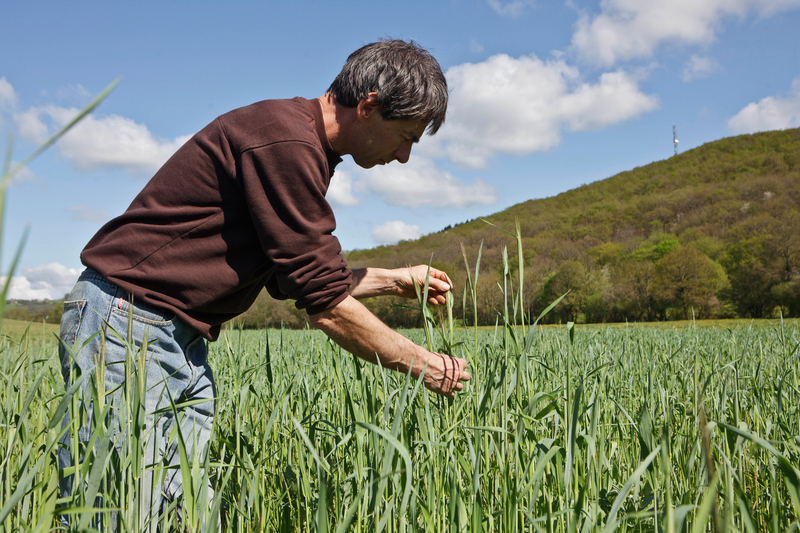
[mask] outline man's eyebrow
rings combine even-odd
[[[408,131],[404,133],[409,137],[410,137],[414,144],[415,143],[419,143],[420,139],[413,131]]]

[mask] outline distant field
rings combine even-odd
[[[670,532],[719,531],[798,531],[800,519],[800,373],[797,365],[800,330],[798,321],[730,321],[616,325],[545,326],[526,339],[514,328],[455,329],[452,350],[470,361],[473,382],[453,401],[442,400],[402,376],[356,360],[317,331],[227,330],[208,350],[219,392],[208,470],[219,499],[223,532],[278,531],[423,531]],[[58,473],[51,458],[57,444],[63,393],[52,336],[40,338],[55,326],[34,325],[35,343],[0,342],[0,503],[0,528],[0,532],[56,527],[60,508],[68,512],[76,527],[91,520],[94,497],[78,492],[65,501],[57,498]],[[112,447],[118,428],[97,428],[98,447],[109,452],[104,462],[89,457],[82,471],[110,509],[120,509],[120,519],[134,525],[142,453]],[[444,351],[446,335],[406,329],[413,341]],[[138,390],[135,363],[122,397],[135,404]],[[206,483],[189,464],[184,472],[198,488]],[[3,329],[13,338],[28,325],[6,322]],[[126,417],[128,435],[140,435],[134,419]],[[194,510],[204,509],[202,490],[192,500]],[[110,482],[108,490],[96,485],[104,475]],[[197,514],[189,530],[198,530]]]
[[[31,335],[38,337],[43,335],[51,338],[54,333],[57,334],[59,330],[59,324],[33,323],[24,321],[4,319],[2,323],[2,334],[8,335],[17,340],[21,338],[27,329]]]
[[[753,320],[749,319],[726,319],[720,320],[678,321],[639,323],[581,324],[574,326],[579,329],[642,327],[661,329],[674,329],[678,330],[693,327],[716,327],[738,329],[751,327],[780,326],[782,320],[776,319]],[[33,323],[24,321],[3,319],[2,333],[8,335],[18,341],[27,329],[33,337],[44,335],[49,337],[59,332],[59,325],[55,324]],[[800,319],[793,318],[784,320],[784,326],[796,326],[800,323]],[[494,327],[487,326],[478,328],[482,331],[492,331]],[[543,329],[556,328],[563,325],[543,325]]]
[[[796,326],[800,323],[800,319],[796,318],[782,319],[731,319],[699,320],[693,321],[689,320],[654,322],[629,323],[589,324],[580,324],[575,327],[580,328],[629,327],[643,327],[661,329],[681,329],[695,327],[716,327],[736,329],[771,326],[778,327],[783,323],[784,327]]]
[[[784,327],[798,327],[800,323],[800,318],[789,318],[784,320],[778,319],[730,319],[665,321],[660,322],[589,324],[575,324],[576,330],[597,330],[607,328],[650,328],[660,330],[683,330],[689,328],[702,328],[717,327],[725,329],[739,330],[749,328],[780,327],[782,323]],[[539,327],[546,329],[563,327],[567,324],[546,324]],[[478,331],[487,332],[494,330],[496,326],[480,326]]]

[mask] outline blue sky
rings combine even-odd
[[[382,36],[414,40],[434,53],[447,76],[452,95],[446,124],[435,137],[427,137],[414,149],[410,162],[363,171],[346,158],[338,168],[328,197],[337,215],[337,235],[346,251],[412,238],[531,199],[547,197],[673,155],[672,124],[677,125],[680,152],[734,134],[800,126],[800,0],[569,0],[565,2],[486,0],[379,2],[321,1],[261,2],[44,2],[5,2],[0,20],[0,140],[13,140],[13,160],[18,161],[119,75],[123,80],[96,112],[15,178],[9,191],[3,230],[2,266],[4,271],[27,226],[30,231],[14,281],[12,297],[38,299],[63,297],[80,272],[79,251],[103,223],[122,212],[151,175],[181,143],[221,113],[265,98],[321,97],[351,51]]]

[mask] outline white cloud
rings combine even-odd
[[[800,1],[796,0],[752,0],[752,2],[759,12],[761,16],[766,17],[771,16],[781,11],[789,10],[795,8],[800,7]]]
[[[72,129],[57,143],[62,155],[70,161],[78,170],[114,169],[123,169],[132,174],[150,175],[158,169],[190,136],[183,136],[170,140],[159,139],[152,135],[145,125],[137,123],[131,119],[115,115],[102,116],[88,115]],[[34,107],[15,116],[17,127],[22,137],[33,142],[40,143],[59,128],[69,122],[80,110],[73,108],[52,106]]]
[[[39,113],[36,108],[32,108],[24,112],[14,115],[18,134],[23,138],[37,144],[41,144],[49,138],[48,127],[39,117]]]
[[[474,53],[482,53],[484,49],[484,48],[479,42],[474,39],[470,39],[470,50]]]
[[[14,173],[9,182],[9,187],[13,188],[23,183],[35,183],[37,179],[36,175],[27,167],[22,167],[15,173]],[[11,163],[10,168],[14,169],[18,163],[15,161]]]
[[[361,199],[353,195],[353,180],[351,172],[337,170],[334,175],[330,183],[326,196],[329,201],[337,205],[344,206],[355,206],[361,203]]]
[[[491,205],[497,202],[497,192],[494,186],[477,179],[470,185],[462,183],[451,173],[437,169],[430,158],[412,154],[410,161],[402,166],[396,163],[371,169],[367,172],[361,172],[356,187],[360,191],[381,196],[388,205],[411,207],[432,206],[439,208],[452,208],[461,209],[479,205]]]
[[[716,71],[719,70],[719,65],[714,59],[707,56],[701,56],[693,54],[684,66],[681,77],[684,82],[689,82],[695,79],[707,78]]]
[[[8,298],[24,300],[55,300],[63,298],[71,290],[78,278],[82,269],[70,269],[58,263],[49,264],[25,269],[20,276],[13,276]],[[8,276],[1,276],[0,283],[4,284]]]
[[[526,8],[535,4],[534,0],[514,0],[510,2],[502,2],[499,0],[487,0],[488,5],[499,14],[503,16],[508,16],[512,18],[518,18],[523,14]]]
[[[6,80],[5,76],[0,79],[0,108],[13,104],[16,100],[17,96],[15,91],[10,83]]]
[[[88,102],[92,96],[91,92],[80,84],[75,85],[67,85],[57,90],[56,97],[60,100],[75,101],[75,100]]]
[[[446,75],[452,88],[447,121],[435,141],[444,144],[445,153],[455,163],[472,168],[485,167],[488,158],[498,153],[523,155],[552,148],[560,142],[562,129],[577,131],[601,128],[634,118],[658,107],[658,98],[641,92],[635,77],[622,71],[603,73],[595,84],[583,82],[577,69],[569,66],[562,60],[543,61],[534,56],[524,56],[516,59],[502,53],[477,64],[468,63],[450,68]]]
[[[418,225],[409,225],[401,221],[389,221],[381,225],[372,226],[371,231],[371,235],[372,239],[375,244],[394,244],[402,240],[411,240],[419,238],[421,235]]]
[[[800,127],[800,76],[794,80],[792,86],[793,94],[784,98],[769,96],[756,103],[750,103],[729,120],[728,125],[733,132],[740,134]]]
[[[743,17],[753,11],[764,17],[770,16],[780,11],[800,7],[800,0],[632,0],[601,0],[601,13],[593,16],[584,13],[577,23],[571,46],[584,59],[607,67],[621,61],[652,56],[658,46],[666,42],[690,45],[701,45],[713,42],[725,17]]]
[[[71,218],[74,220],[96,222],[103,222],[108,220],[109,216],[107,210],[103,209],[93,209],[89,207],[81,205],[75,205],[73,206],[67,207],[67,211],[71,214]]]

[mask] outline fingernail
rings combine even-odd
[[[443,287],[443,290],[447,291],[450,290],[451,287],[447,284],[445,283]]]

